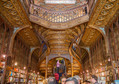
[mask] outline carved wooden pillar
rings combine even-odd
[[[45,79],[47,79],[48,71],[47,67],[48,69],[48,56],[46,56],[46,68],[45,75]]]
[[[71,75],[73,78],[73,57],[71,55]]]

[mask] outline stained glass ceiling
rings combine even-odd
[[[33,2],[35,5],[39,5],[39,6],[44,3],[45,4],[53,4],[51,5],[56,4],[66,4],[70,5],[78,3],[83,4],[87,3],[86,2],[86,0],[33,0]]]
[[[75,4],[76,2],[76,0],[45,0],[45,3],[48,4]]]

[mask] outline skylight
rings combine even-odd
[[[45,0],[45,3],[48,4],[75,4],[76,2],[76,0]]]

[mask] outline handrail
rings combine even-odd
[[[44,59],[47,53],[47,50],[39,57],[39,61],[43,59],[43,57]]]
[[[80,58],[75,52],[72,48],[71,51],[74,57],[81,63],[81,59]]]
[[[73,49],[71,49],[72,53],[79,59],[81,59],[76,53]]]
[[[50,51],[49,46],[46,51],[45,49],[45,52],[43,53],[42,54],[39,58],[39,62],[45,58],[45,57],[49,55]]]

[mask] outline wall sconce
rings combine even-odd
[[[23,68],[26,69],[26,67]]]
[[[39,72],[36,73],[39,74]]]
[[[102,65],[102,63],[99,64]]]
[[[108,58],[109,63],[110,62],[110,58]]]
[[[104,72],[102,72],[102,76],[104,76]]]
[[[7,55],[2,55],[3,58],[7,57],[5,56]]]
[[[15,66],[17,66],[17,62],[15,62]]]
[[[86,72],[89,72],[87,69]]]

